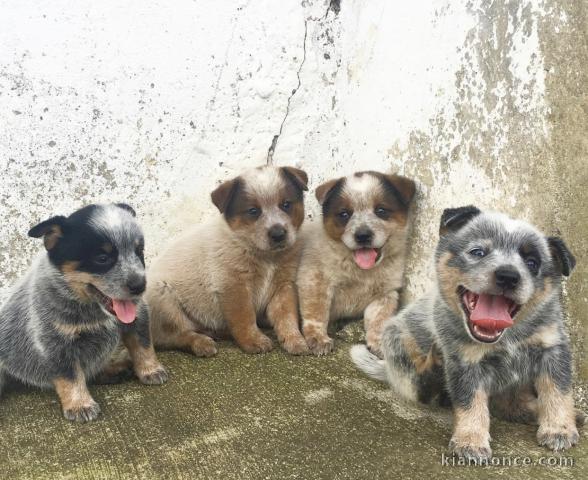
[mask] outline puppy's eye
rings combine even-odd
[[[538,270],[539,266],[539,262],[536,259],[532,258],[527,258],[525,261],[526,266],[533,272],[539,271]]]
[[[386,219],[388,216],[389,211],[385,208],[380,206],[375,208],[374,212],[378,217]]]
[[[289,201],[284,201],[280,206],[281,209],[286,212],[290,210],[291,206],[291,202]]]
[[[338,213],[338,215],[339,218],[345,221],[349,220],[350,216],[351,216],[349,212],[345,210],[342,211]]]
[[[96,264],[103,265],[108,264],[110,261],[110,257],[108,254],[104,253],[100,253],[95,256],[93,260]]]
[[[261,213],[261,209],[256,207],[252,207],[248,209],[247,212],[251,217],[255,217],[255,218],[259,217]]]
[[[482,257],[486,256],[486,252],[481,248],[477,247],[472,249],[468,252],[468,253],[473,256],[478,257]]]

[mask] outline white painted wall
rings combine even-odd
[[[178,0],[170,1],[116,0],[0,0],[0,221],[0,300],[42,243],[25,238],[29,226],[53,214],[67,214],[83,204],[98,201],[126,201],[136,207],[146,230],[150,257],[187,224],[215,214],[208,194],[220,180],[236,175],[243,167],[265,163],[273,137],[280,134],[273,157],[275,164],[294,164],[309,171],[312,188],[329,178],[361,169],[396,170],[419,179],[418,209],[409,283],[411,292],[422,291],[430,270],[430,250],[435,241],[439,214],[444,207],[474,202],[528,215],[529,206],[525,204],[526,180],[509,175],[509,163],[522,136],[539,146],[547,137],[544,72],[536,25],[546,13],[528,0],[503,12],[508,26],[501,32],[489,21],[481,1],[446,0],[442,1],[342,0],[339,14],[323,0]],[[499,72],[488,71],[487,59],[496,59]],[[316,200],[308,195],[309,212],[317,212]]]

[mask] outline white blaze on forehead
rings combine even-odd
[[[373,175],[368,173],[365,173],[360,176],[355,175],[351,175],[345,178],[345,182],[343,188],[343,192],[352,202],[355,208],[356,207],[372,208],[371,202],[370,202],[374,195],[380,191],[381,183],[380,179]]]
[[[114,205],[108,204],[106,205],[99,205],[96,211],[92,216],[90,221],[94,228],[103,232],[114,240],[121,240],[125,237],[132,236],[139,233],[135,220],[130,212]]]
[[[244,188],[248,193],[261,201],[275,201],[275,196],[280,187],[283,185],[279,167],[268,166],[260,168],[252,169],[246,171],[240,176],[244,181]]]
[[[489,212],[485,212],[475,217],[471,223],[472,227],[479,222],[490,222],[496,226],[497,230],[502,229],[509,234],[525,234],[534,234],[537,238],[541,246],[544,250],[544,254],[548,252],[549,248],[547,241],[543,233],[534,226],[526,221],[512,218],[505,214],[500,212],[491,211]]]

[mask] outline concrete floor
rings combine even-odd
[[[451,417],[447,410],[407,405],[396,400],[384,385],[365,378],[355,370],[347,355],[352,337],[344,330],[339,335],[336,352],[327,358],[291,357],[278,350],[266,355],[247,356],[230,344],[223,344],[217,357],[202,360],[179,352],[162,352],[161,359],[171,372],[171,382],[161,387],[148,387],[132,381],[119,385],[93,386],[91,390],[104,411],[99,421],[89,424],[74,424],[63,419],[55,393],[21,388],[8,391],[0,403],[0,479],[46,479],[69,478],[107,479],[206,479],[275,479],[428,478],[475,479],[502,474],[522,479],[588,478],[588,440],[584,430],[580,446],[562,455],[573,458],[574,467],[480,467],[442,466],[441,461],[451,434]],[[529,456],[533,462],[552,454],[535,444],[535,428],[494,420],[491,429],[495,457]]]

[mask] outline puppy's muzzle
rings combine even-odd
[[[373,231],[368,228],[359,228],[354,234],[354,238],[357,244],[362,247],[370,246],[374,236]]]
[[[516,270],[511,267],[499,267],[495,272],[495,279],[497,287],[503,290],[512,290],[517,287],[521,279],[520,273]]]
[[[286,241],[288,232],[283,226],[279,225],[273,225],[268,231],[268,236],[273,247],[274,246],[281,246]]]
[[[128,278],[127,282],[127,286],[128,290],[131,295],[141,295],[145,291],[146,287],[146,277],[143,275],[133,275]]]

